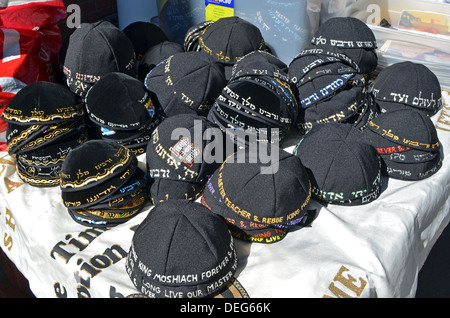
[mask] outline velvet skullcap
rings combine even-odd
[[[441,94],[441,87],[438,78],[429,68],[422,64],[406,61],[391,65],[381,70],[373,83],[372,89],[376,101],[382,110],[386,111],[412,107],[414,109],[422,111],[431,117],[438,112],[442,106],[443,102]]]
[[[149,198],[148,189],[148,177],[144,171],[139,168],[137,168],[120,188],[109,195],[91,205],[82,207],[69,206],[67,210],[75,222],[86,226],[103,228],[106,227],[112,227],[124,223],[133,218],[137,215],[145,208]]]
[[[154,117],[156,110],[149,92],[139,80],[123,73],[113,72],[100,79],[92,88],[89,92],[86,98],[86,107],[89,119],[98,125],[117,130],[137,130],[140,128]]]
[[[233,66],[231,74],[230,81],[242,76],[267,76],[279,79],[286,82],[290,82],[288,75],[288,66],[282,61],[272,54],[268,52],[260,50],[256,50],[258,51],[253,51],[244,56],[238,61]]]
[[[141,60],[144,54],[153,46],[168,40],[167,36],[161,28],[157,25],[153,23],[144,21],[137,21],[130,24],[123,29],[124,34],[129,38],[132,43],[134,48],[137,62]]]
[[[397,179],[407,181],[417,181],[425,179],[433,175],[439,171],[443,163],[443,159],[440,152],[434,154],[426,153],[424,155],[432,158],[426,161],[408,162],[403,162],[402,159],[403,159],[402,154],[396,155],[392,155],[392,153],[390,157],[382,157],[383,161],[383,173],[393,179]]]
[[[284,238],[290,230],[301,227],[307,215],[307,206],[310,201],[312,193],[310,180],[306,170],[299,158],[277,147],[273,146],[268,148],[272,162],[265,163],[261,155],[248,151],[239,151],[231,155],[227,159],[208,181],[202,196],[202,204],[209,208],[213,213],[222,216],[227,223],[233,236],[240,239],[260,243],[274,243]]]
[[[2,119],[7,122],[11,122],[19,125],[48,124],[46,125],[70,121],[79,120],[83,117],[84,111],[83,105],[78,101],[77,96],[70,91],[67,87],[57,83],[40,81],[32,83],[24,87],[14,96],[8,104],[2,115]]]
[[[202,115],[206,115],[220,92],[226,84],[223,66],[212,58],[212,57],[201,52],[186,52],[173,55],[153,68],[147,76],[145,82],[147,89],[154,93],[166,116],[171,116],[183,113],[192,113]]]
[[[375,36],[372,30],[365,23],[358,19],[351,17],[333,17],[322,23],[312,39],[312,44],[308,48],[314,47],[327,49],[331,52],[340,52],[346,55],[358,65],[359,71],[363,74],[368,74],[375,70],[378,63],[378,59],[376,51],[377,44]]]
[[[235,278],[237,266],[237,256],[233,239],[222,219],[197,202],[182,200],[173,200],[157,204],[137,229],[132,239],[130,250],[126,259],[126,270],[131,280],[139,292],[148,297],[153,298],[209,298],[213,297],[248,298],[248,294]]]
[[[60,61],[65,80],[69,88],[79,96],[84,98],[90,88],[102,77],[111,72],[121,72],[136,77],[135,65],[135,54],[133,44],[129,38],[119,29],[111,23],[107,21],[101,21],[94,23],[82,23],[70,36],[65,43],[60,54]]]
[[[120,145],[116,142],[107,140],[90,140],[70,152],[67,156],[63,164],[61,172],[61,186],[63,203],[69,208],[82,208],[92,206],[96,203],[100,202],[121,188],[132,176],[138,167],[136,156],[128,149]]]
[[[239,143],[266,142],[275,143],[283,140],[286,134],[293,126],[297,120],[298,108],[297,100],[289,84],[278,79],[267,76],[247,76],[243,77],[239,77],[234,80],[230,81],[220,94],[209,113],[207,118],[221,127],[225,132],[228,128],[234,130],[239,130],[254,137],[248,141],[239,140]],[[241,139],[238,132],[235,137]]]
[[[138,155],[144,153],[147,144],[151,137],[151,133],[161,120],[160,112],[157,105],[154,104],[154,98],[141,81],[128,75],[117,72],[113,72],[100,79],[91,89],[86,98],[86,108],[90,124],[90,133],[93,138],[114,140],[132,150]]]
[[[62,165],[66,157],[69,152],[85,142],[87,137],[84,131],[82,129],[81,131],[73,133],[67,136],[38,149],[30,151],[17,155],[17,168],[18,176],[26,183],[36,187],[51,187],[60,185],[60,174]]]
[[[194,25],[188,28],[188,29],[185,36],[184,43],[184,50],[188,52],[191,51],[198,51],[201,49],[199,45],[199,38],[202,33],[208,27],[215,22],[213,21],[204,21],[202,22]]]
[[[381,159],[375,149],[370,144],[366,142],[361,131],[349,124],[335,123],[324,125],[319,125],[312,128],[303,138],[297,146],[294,152],[300,159],[308,171],[312,184],[314,198],[326,203],[341,205],[359,205],[369,203],[378,198],[381,192]]]
[[[207,27],[201,34],[198,40],[201,51],[211,56],[218,61],[226,66],[226,74],[228,80],[231,74],[231,66],[247,54],[256,50],[266,50],[265,42],[261,32],[258,27],[247,21],[239,17],[230,17],[222,18]]]
[[[402,108],[379,114],[378,117],[372,120],[363,132],[367,140],[378,152],[381,156],[384,166],[383,172],[390,177],[397,179],[414,181],[424,179],[436,173],[442,167],[441,145],[434,125],[430,118],[424,112],[410,108]]]
[[[375,105],[365,86],[365,81],[362,75],[358,74],[346,74],[322,80],[327,82],[321,84],[325,85],[320,90],[317,86],[316,91],[310,97],[300,101],[308,104],[299,117],[299,125],[306,131],[316,125],[335,122],[340,123],[348,123],[355,124],[359,121],[362,114],[366,111],[372,109],[376,112]],[[325,91],[331,95],[327,98],[315,103],[314,98]],[[299,92],[305,91],[311,89],[312,87],[307,88],[305,84],[305,87],[300,87]],[[313,84],[318,86],[318,83]],[[333,93],[333,87],[335,90]]]
[[[83,122],[80,120],[76,121],[72,121],[49,125],[17,125],[12,123],[8,123],[7,128],[7,149],[9,154],[23,154],[30,151],[34,151],[45,147],[60,140],[85,129]]]
[[[383,137],[387,140],[396,144],[419,150],[433,152],[438,151],[441,145],[436,129],[432,121],[425,113],[412,109],[400,109],[398,110],[392,111],[380,114],[370,122],[366,129],[367,129]]]
[[[146,153],[148,173],[152,180],[150,191],[152,199],[156,203],[166,200],[177,199],[195,200],[199,197],[207,180],[223,161],[223,149],[215,149],[216,145],[222,147],[223,143],[222,133],[218,127],[201,116],[189,114],[168,117],[156,128],[152,135],[152,139],[148,144]],[[208,130],[214,130],[212,140],[205,139]]]
[[[84,127],[80,126],[78,128],[74,129],[66,135],[51,142],[46,144],[45,147],[41,147],[36,149],[30,149],[29,151],[20,153],[20,157],[27,161],[36,165],[40,165],[45,166],[49,164],[55,164],[62,163],[66,157],[69,152],[85,142],[86,142],[88,137]]]
[[[307,51],[305,50],[292,61],[289,67],[289,75],[293,83],[297,88],[299,99],[299,104],[301,108],[298,125],[306,131],[315,125],[332,122],[345,123],[352,123],[359,128],[364,127],[368,119],[372,118],[378,111],[372,97],[368,91],[366,81],[363,75],[359,74],[350,62],[335,56],[331,56],[323,53],[312,53],[313,50]]]
[[[143,83],[148,74],[155,66],[164,61],[171,56],[175,54],[184,52],[184,49],[182,45],[175,42],[165,41],[154,45],[147,50],[141,60],[138,66],[138,77]]]
[[[334,56],[330,56],[323,53],[317,53],[312,50],[308,51],[304,50],[292,60],[289,66],[288,74],[293,84],[297,86],[301,100],[301,106],[306,108],[310,105],[321,101],[330,97],[337,90],[343,85],[331,84],[338,79],[345,75],[353,74],[357,72],[350,62]],[[345,80],[346,83],[351,77]]]

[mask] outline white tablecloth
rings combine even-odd
[[[281,241],[271,244],[251,243],[235,240],[239,259],[237,277],[251,298],[296,297],[415,297],[418,273],[433,245],[450,220],[450,97],[445,93],[445,107],[433,117],[444,152],[444,163],[442,168],[430,178],[416,182],[412,182],[389,179],[386,188],[377,200],[367,205],[351,207],[329,206],[325,208],[311,203],[319,208],[318,216],[311,226],[290,233]],[[29,281],[32,292],[38,297],[125,297],[138,293],[125,271],[125,260],[133,234],[133,230],[153,209],[150,204],[139,214],[128,222],[108,230],[100,230],[80,225],[74,222],[63,205],[59,188],[40,189],[22,183],[16,173],[14,159],[4,152],[0,154],[0,247]]]

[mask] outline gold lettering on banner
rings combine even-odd
[[[6,208],[5,223],[14,233],[15,231],[15,225],[13,217],[10,210]],[[12,237],[5,233],[3,239],[4,246],[5,246],[10,252],[13,246],[13,241]],[[1,212],[0,214],[1,216]]]
[[[359,286],[355,284],[358,280],[347,273],[347,277],[343,275],[345,272],[349,272],[350,270],[344,266],[342,266],[339,271],[337,275],[333,279],[334,281],[329,286],[329,290],[334,296],[330,296],[325,294],[322,298],[331,298],[335,297],[340,298],[355,298],[360,297],[366,286],[367,282],[359,276],[359,282],[360,282]],[[345,287],[345,291],[337,287],[334,282],[337,282],[341,283]],[[351,295],[348,294],[355,294],[355,296]]]
[[[436,125],[435,124],[436,129],[438,129],[446,131],[450,131],[450,105],[446,104],[444,104],[441,114],[438,119]]]
[[[5,184],[7,188],[8,192],[9,193],[10,193],[18,188],[24,184],[25,183],[19,182],[14,182],[9,179],[6,176],[5,179]]]
[[[16,165],[15,164],[14,162],[4,158],[6,158],[6,156],[5,156],[1,158],[0,159],[0,164],[12,165]]]
[[[5,177],[4,179],[5,183],[8,193],[10,193],[15,190],[19,187],[23,185],[25,183],[19,182],[14,182],[9,179],[10,178]],[[7,156],[3,156],[5,157],[0,158],[0,164],[2,165],[0,170],[0,174],[2,174],[5,170],[7,165],[15,166],[15,164],[14,162],[4,158]]]

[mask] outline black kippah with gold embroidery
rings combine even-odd
[[[124,222],[135,216],[144,206],[148,198],[148,178],[144,171],[138,167],[138,161],[134,153],[129,149],[111,140],[90,140],[69,153],[62,166],[60,187],[63,204],[67,207],[69,213],[75,221],[83,225],[100,227],[105,226],[113,226]]]
[[[17,160],[17,172],[20,178],[28,184],[39,187],[58,186],[61,166],[68,152],[85,142],[87,138],[83,119],[84,113],[84,107],[79,101],[76,95],[63,85],[51,82],[35,82],[21,89],[9,103],[2,115],[2,119],[7,122],[7,150],[10,155],[15,155]]]

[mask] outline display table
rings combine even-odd
[[[444,152],[444,164],[436,174],[424,180],[416,182],[385,179],[384,191],[378,199],[367,205],[351,207],[330,206],[324,207],[315,202],[311,202],[310,209],[317,209],[318,216],[310,226],[290,233],[282,240],[272,244],[252,243],[235,240],[238,256],[237,278],[252,298],[331,297],[415,297],[418,273],[437,239],[449,222],[450,214],[450,96],[444,93],[446,103],[441,111],[433,117]],[[125,271],[125,261],[134,230],[151,211],[152,206],[149,202],[144,210],[127,223],[105,230],[87,227],[74,222],[62,203],[59,187],[41,189],[24,184],[16,174],[14,159],[4,152],[0,152],[0,245],[2,250],[28,280],[31,290],[36,297],[127,297],[138,293]],[[145,155],[139,162],[145,170]]]

